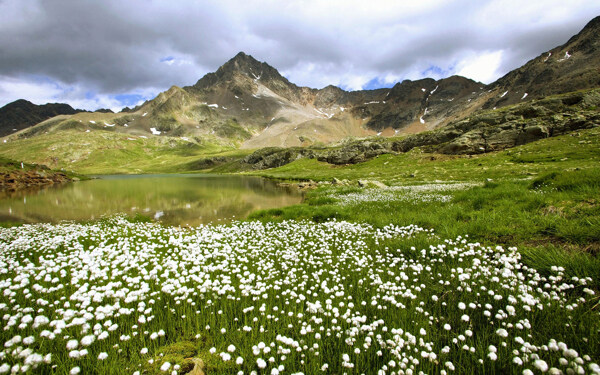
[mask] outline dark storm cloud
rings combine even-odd
[[[139,14],[131,13],[132,9],[120,8],[109,2],[53,1],[44,1],[36,4],[35,11],[23,16],[31,18],[17,27],[1,27],[0,48],[7,53],[0,54],[0,74],[9,76],[24,74],[46,75],[66,83],[89,82],[102,91],[114,91],[131,89],[143,85],[163,86],[182,82],[182,77],[172,73],[167,65],[161,64],[160,58],[173,51],[171,46],[176,45],[176,35],[184,35],[185,25],[176,22],[167,11],[162,15],[172,22],[167,22],[157,14],[147,12],[142,8],[135,10]],[[198,18],[198,24],[203,25],[206,30],[198,30],[198,34],[210,37],[210,17]],[[205,51],[209,46],[198,36],[198,48]]]
[[[25,95],[48,100],[73,102],[82,106],[106,105],[118,107],[124,94],[145,99],[172,85],[191,85],[207,72],[213,71],[239,51],[244,51],[282,71],[294,83],[316,87],[332,84],[355,89],[374,82],[388,83],[407,78],[421,78],[425,74],[433,74],[434,78],[459,72],[481,80],[492,80],[552,47],[563,43],[600,11],[600,3],[586,0],[565,2],[556,0],[523,3],[511,0],[474,2],[465,0],[423,0],[416,4],[380,0],[362,1],[213,1],[112,0],[100,1],[56,0],[0,0],[0,105]]]

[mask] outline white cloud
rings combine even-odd
[[[503,51],[499,51],[488,51],[477,53],[473,53],[468,57],[457,64],[456,69],[456,75],[462,76],[481,82],[488,84],[494,81],[504,74],[498,70],[502,61]]]
[[[64,91],[61,87],[51,82],[47,82],[30,80],[26,80],[15,78],[2,76],[0,79],[0,107],[19,98],[24,98],[36,104],[44,104],[50,102],[55,102],[54,98],[59,97]]]
[[[70,104],[73,108],[93,111],[102,108],[107,108],[117,112],[125,106],[117,99],[117,95],[109,94],[92,94],[80,85],[70,85],[59,82],[30,78],[16,78],[0,76],[0,107],[5,105],[19,98],[24,98],[35,104],[43,104],[56,102]],[[152,88],[140,89],[134,90],[127,94],[139,96],[143,98],[135,105],[143,103],[144,100],[154,98],[162,89],[153,87]]]

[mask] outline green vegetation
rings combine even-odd
[[[219,125],[215,126],[215,133],[219,136],[224,138],[228,138],[232,139],[241,140],[250,139],[251,135],[247,130],[238,123],[236,119],[231,119],[233,120],[228,120]]]
[[[25,226],[1,229],[0,253],[6,265],[0,272],[6,302],[0,303],[7,322],[0,339],[5,344],[2,371],[29,364],[40,373],[187,373],[201,360],[209,374],[264,373],[398,373],[398,368],[416,373],[493,373],[522,374],[524,370],[598,373],[600,353],[598,303],[600,284],[600,128],[542,140],[504,151],[473,156],[434,155],[417,148],[401,155],[386,154],[355,165],[335,166],[305,157],[278,168],[242,172],[294,182],[317,181],[299,205],[254,212],[247,221],[185,229],[156,225],[141,215],[129,221],[120,217],[90,223]],[[250,153],[173,137],[138,138],[124,143],[122,134],[69,130],[69,141],[52,150],[60,160],[74,160],[68,164],[88,173],[175,172],[206,169],[234,173],[244,169],[241,159]],[[3,145],[3,154],[19,159],[47,158],[55,133]],[[27,346],[27,355],[11,354],[20,346]],[[93,141],[95,150],[85,149]]]
[[[52,173],[57,172],[50,169],[44,165],[40,165],[29,163],[22,162],[7,158],[3,156],[0,156],[0,173],[6,173],[15,172],[19,173],[26,172],[31,172]],[[75,178],[79,180],[87,180],[90,178],[88,176],[80,174],[70,171],[61,171],[65,175],[70,178]]]
[[[14,160],[25,160],[39,164],[43,164],[55,169],[73,170],[83,174],[160,173],[194,172],[188,165],[201,158],[222,157],[240,157],[246,154],[246,151],[185,138],[175,137],[141,137],[107,131],[96,131],[86,132],[79,130],[67,130],[25,139],[18,139],[2,145],[0,153]]]
[[[185,229],[113,218],[92,223],[26,226],[0,229],[0,254],[5,265],[0,271],[0,280],[6,291],[0,305],[6,324],[0,335],[3,344],[0,371],[77,374],[186,374],[200,359],[209,374],[295,374],[395,372],[398,367],[413,373],[487,373],[522,374],[524,369],[544,371],[554,367],[566,373],[588,370],[597,373],[600,348],[597,298],[589,277],[570,278],[564,269],[554,266],[544,273],[524,266],[516,248],[483,246],[466,237],[444,238],[432,231],[414,225],[377,227],[336,221],[317,223],[293,221],[264,224],[254,221]]]
[[[310,159],[301,159],[281,167],[252,173],[266,177],[287,180],[302,180],[329,181],[333,178],[355,180],[372,178],[391,184],[410,184],[440,181],[485,181],[485,179],[504,180],[524,179],[548,172],[590,167],[600,163],[600,129],[596,128],[557,137],[549,138],[500,152],[476,155],[447,155],[426,153],[417,148],[397,155],[386,154],[362,163],[344,166],[336,166]]]
[[[307,219],[318,222],[333,219],[370,223],[377,226],[414,224],[433,229],[444,238],[453,238],[459,235],[469,235],[471,239],[491,245],[518,246],[527,264],[541,271],[557,265],[566,267],[568,275],[586,275],[594,278],[596,285],[600,285],[600,154],[600,128],[527,144],[502,152],[470,157],[425,154],[417,150],[402,155],[384,155],[360,164],[345,166],[335,166],[309,159],[302,159],[279,168],[252,173],[273,178],[322,181],[349,180],[349,186],[322,185],[318,189],[307,192],[304,204],[283,208],[256,212],[249,218],[270,221]],[[390,189],[364,189],[355,185],[358,179],[384,181]],[[459,182],[477,185],[440,193],[438,187]],[[393,190],[396,185],[413,186],[418,190],[416,195],[409,190]],[[445,199],[421,199],[430,193]]]

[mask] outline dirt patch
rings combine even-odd
[[[60,184],[72,181],[72,178],[68,177],[65,173],[60,172],[42,171],[20,171],[16,171],[4,172],[0,172],[0,191],[18,191],[33,187],[39,187]]]

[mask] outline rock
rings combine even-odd
[[[371,182],[372,186],[373,185],[379,188],[387,188],[387,187],[384,183],[374,180],[369,182]]]
[[[363,140],[362,141],[358,141],[342,146],[341,148],[329,151],[324,154],[317,157],[318,160],[327,162],[331,164],[341,165],[346,164],[354,164],[365,161],[376,156],[388,153],[392,153],[390,142],[383,141]]]
[[[524,128],[522,133],[520,134],[516,140],[516,145],[524,144],[527,143],[544,138],[546,138],[550,136],[549,132],[547,127],[542,125],[531,125],[533,126],[528,126]]]
[[[270,147],[258,150],[242,159],[242,163],[250,164],[255,169],[267,169],[282,166],[290,163],[301,158],[314,158],[315,154],[314,150],[299,147],[291,148],[286,148]]]
[[[315,182],[311,180],[310,180],[306,182],[301,182],[297,184],[297,187],[302,190],[306,190],[311,189],[318,187],[318,183]]]
[[[440,148],[439,151],[443,153],[450,154],[475,154],[484,153],[486,150],[486,142],[481,131],[476,130],[467,133],[457,138]]]
[[[15,170],[13,171],[0,173],[0,190],[13,191],[21,190],[30,187],[38,187],[57,184],[72,181],[67,175],[61,172],[39,171],[33,171]]]
[[[516,129],[509,129],[490,135],[487,139],[487,145],[488,151],[496,151],[501,150],[512,147],[516,146],[516,139],[519,137],[520,131]]]
[[[195,357],[193,358],[188,358],[187,357],[186,362],[190,362],[194,365],[193,369],[189,372],[188,371],[187,375],[205,375],[206,373],[206,366],[202,359]]]
[[[358,185],[361,187],[370,188],[368,187],[385,188],[388,187],[384,184],[378,181],[374,180],[358,180]]]

